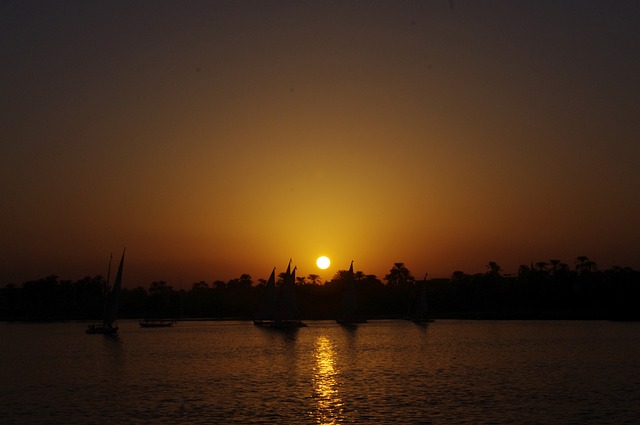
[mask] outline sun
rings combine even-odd
[[[328,257],[324,256],[321,256],[316,260],[316,264],[318,268],[323,269],[327,269],[330,265],[330,260]]]

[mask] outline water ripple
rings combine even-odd
[[[174,328],[156,331],[139,329],[134,322],[123,322],[118,340],[83,335],[83,324],[0,325],[2,348],[0,355],[0,422],[16,424],[81,424],[98,423],[163,424],[340,424],[345,423],[398,424],[635,423],[640,415],[640,325],[605,322],[506,322],[440,321],[421,328],[404,321],[376,321],[348,330],[332,322],[311,322],[309,327],[291,333],[257,328],[247,322],[182,322]]]

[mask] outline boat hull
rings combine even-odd
[[[265,327],[279,329],[291,329],[303,327],[307,327],[307,325],[301,321],[297,320],[253,320],[254,325],[261,327]]]
[[[412,322],[418,324],[426,324],[431,323],[436,321],[433,319],[411,319]]]
[[[145,328],[161,328],[172,327],[177,322],[168,320],[164,321],[159,320],[155,321],[143,320],[139,322],[139,326]]]
[[[174,325],[172,324],[140,324],[139,326],[143,328],[164,328],[171,327]]]
[[[107,327],[100,325],[89,325],[89,327],[85,330],[86,334],[104,334],[108,335],[111,334],[115,334],[117,333],[119,328],[117,326],[113,327]]]

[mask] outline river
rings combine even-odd
[[[348,328],[331,321],[307,321],[308,327],[290,331],[259,328],[250,322],[216,321],[182,321],[172,328],[142,329],[133,321],[120,321],[119,336],[85,335],[85,323],[0,323],[0,424],[327,424],[356,423],[369,424],[553,424],[636,424],[640,417],[640,323],[593,321],[469,321],[443,320],[421,326],[403,320],[379,320]]]

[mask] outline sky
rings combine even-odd
[[[157,279],[188,289],[193,282],[232,279],[244,274],[266,279],[274,266],[282,273],[291,257],[299,275],[319,274],[324,281],[354,261],[354,269],[383,278],[395,262],[403,262],[415,276],[448,277],[453,271],[486,272],[489,261],[496,261],[506,273],[516,273],[519,265],[557,258],[573,267],[576,256],[587,256],[602,269],[617,265],[640,269],[640,11],[640,1],[465,1],[461,0],[319,1],[51,1],[5,0],[0,3],[0,200],[0,286],[55,275],[66,280],[105,274],[111,252],[117,258],[126,246],[124,286],[146,286]],[[318,255],[331,257],[332,266],[323,272],[314,265]]]

